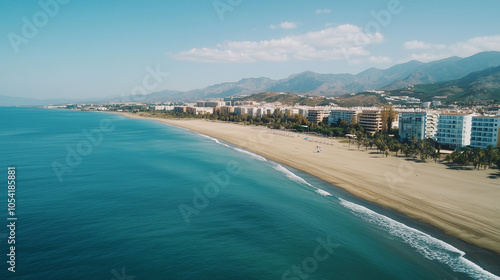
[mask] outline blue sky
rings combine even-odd
[[[0,2],[0,86],[0,95],[40,98],[87,98],[121,96],[142,92],[147,93],[167,89],[184,91],[224,82],[229,82],[251,77],[285,78],[292,74],[310,70],[320,73],[357,73],[371,67],[384,68],[414,59],[428,61],[454,56],[466,57],[481,51],[492,50],[500,51],[500,0],[473,1],[357,0],[350,1],[296,0],[262,1],[258,0],[118,1],[44,0],[38,1],[6,0]]]

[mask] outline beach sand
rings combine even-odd
[[[392,156],[386,157],[377,153],[376,149],[366,151],[362,145],[359,151],[357,145],[349,145],[338,140],[321,137],[232,123],[201,120],[171,119],[154,119],[168,124],[184,128],[226,141],[270,159],[306,172],[334,185],[342,188],[356,196],[403,213],[422,222],[430,224],[453,236],[480,247],[492,250],[500,255],[500,173],[498,169],[486,170],[457,170],[444,164],[429,160],[425,163],[417,162],[401,157]],[[145,118],[136,114],[122,113],[122,115],[133,118]],[[318,154],[318,145],[321,150]]]

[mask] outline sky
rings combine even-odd
[[[167,89],[185,91],[225,82],[235,82],[245,78],[268,77],[274,79],[282,79],[294,74],[306,71],[321,73],[358,73],[371,67],[386,69],[396,64],[412,60],[427,62],[452,56],[466,57],[482,51],[500,51],[500,0],[475,1],[380,0],[327,1],[323,0],[251,0],[132,1],[126,0],[89,1],[75,0],[1,0],[0,8],[0,95],[43,99],[52,98],[103,98],[155,92]]]

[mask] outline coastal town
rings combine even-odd
[[[136,102],[113,103],[97,105],[89,104],[74,104],[59,106],[46,106],[50,108],[60,108],[90,111],[147,112],[160,115],[165,114],[171,117],[189,117],[227,120],[231,121],[240,120],[250,120],[252,124],[259,124],[255,119],[267,119],[277,115],[299,116],[299,126],[294,127],[306,132],[320,123],[331,127],[342,125],[357,125],[362,128],[364,134],[372,136],[385,130],[388,134],[396,132],[401,142],[432,139],[442,148],[452,150],[465,147],[479,148],[496,147],[500,146],[500,106],[494,105],[489,106],[485,105],[464,107],[460,107],[456,105],[442,105],[440,100],[444,97],[437,97],[431,102],[416,102],[407,96],[397,98],[391,97],[386,100],[405,100],[407,105],[388,105],[377,107],[341,107],[332,102],[325,106],[286,105],[279,102],[260,102],[248,100],[214,99],[190,103],[154,102],[156,103]],[[351,138],[357,138],[362,136],[355,130],[348,130],[342,135],[325,132],[326,136],[341,136]],[[275,124],[271,126],[269,121],[260,123],[273,128],[288,128]],[[219,116],[226,116],[226,119]]]

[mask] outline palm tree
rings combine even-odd
[[[416,144],[418,140],[416,136],[417,135],[412,135],[411,140],[410,138],[410,143],[412,143],[413,145],[417,145]]]
[[[491,145],[489,145],[485,150],[485,169],[487,165],[489,169],[490,168],[491,168],[492,163],[496,162],[500,157],[499,150],[495,148]]]
[[[403,143],[405,144],[402,144],[400,149],[402,153],[404,153],[406,157],[408,157],[410,149],[409,145],[407,143]]]

